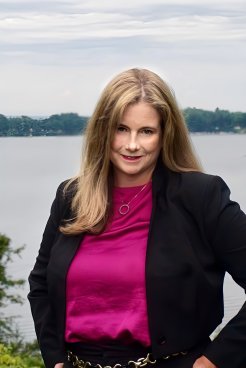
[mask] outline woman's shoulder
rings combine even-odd
[[[66,198],[74,195],[77,189],[78,182],[78,178],[76,177],[72,178],[70,178],[63,181],[58,185],[57,192],[58,196],[61,197],[59,196]]]
[[[196,171],[190,171],[188,172],[171,173],[170,187],[173,187],[173,189],[169,188],[172,192],[173,190],[186,201],[194,202],[201,202],[209,198],[216,197],[220,197],[225,194],[228,198],[230,195],[230,190],[225,182],[220,176]]]
[[[64,214],[71,211],[71,204],[74,196],[77,190],[78,179],[76,178],[71,178],[65,180],[60,183],[57,189],[56,194],[56,199],[58,206],[60,214]]]
[[[183,171],[174,171],[169,168],[162,163],[158,163],[153,179],[161,183],[161,185],[165,187],[167,185],[173,188],[182,187],[193,190],[201,190],[201,189],[211,185],[222,186],[226,185],[223,179],[219,175],[208,173],[201,171],[192,170],[188,171],[189,170]]]
[[[187,172],[183,172],[179,173],[181,179],[185,184],[199,187],[201,186],[205,186],[218,183],[220,184],[224,183],[224,180],[218,175],[203,172],[193,171],[189,171]]]

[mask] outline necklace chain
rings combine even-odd
[[[123,203],[119,208],[119,213],[122,215],[124,215],[128,213],[130,209],[130,203],[139,196],[142,191],[146,188],[147,184],[145,184],[138,193],[135,194],[133,198],[131,198],[131,200],[127,203]]]

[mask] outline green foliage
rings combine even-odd
[[[8,134],[9,128],[9,121],[4,115],[0,114],[0,135],[4,135],[3,136]]]
[[[50,136],[73,135],[81,134],[86,126],[88,119],[75,113],[65,113],[61,114],[56,114],[44,119],[35,119],[25,116],[8,118],[0,114],[0,136]],[[190,132],[207,132],[211,133],[222,132],[246,133],[246,112],[231,112],[217,108],[213,111],[194,108],[186,108],[183,111],[188,128]]]
[[[0,315],[0,368],[44,368],[38,346],[37,341],[30,343],[25,343],[16,326],[14,317],[6,317],[3,312]],[[15,303],[22,304],[22,298],[16,293],[15,288],[23,285],[25,281],[21,279],[14,279],[7,274],[7,265],[13,261],[15,256],[20,256],[24,246],[14,249],[12,248],[10,239],[5,235],[0,233],[0,306],[1,310],[10,303]]]
[[[13,256],[19,256],[24,248],[25,247],[20,247],[16,249],[13,249],[10,244],[10,239],[5,235],[0,233],[0,305],[1,311],[5,307],[10,303],[15,303],[22,304],[23,301],[21,297],[15,292],[15,288],[24,285],[25,281],[22,279],[14,279],[8,275],[6,269],[7,265],[13,261]],[[7,341],[10,337],[15,338],[18,334],[18,333],[14,325],[14,321],[12,317],[7,317],[2,313],[0,311],[0,342]]]
[[[34,343],[23,344],[17,347],[14,345],[8,345],[0,344],[0,368],[44,368],[40,354],[37,348],[36,342],[32,342]]]
[[[0,344],[0,366],[1,368],[6,367],[13,368],[11,367],[16,367],[20,368],[25,367],[23,363],[21,358],[13,355],[11,349],[7,347],[2,344]]]
[[[183,112],[188,127],[190,132],[207,132],[211,133],[222,132],[239,132],[246,133],[246,113],[240,112],[230,112],[226,110],[221,110],[217,107],[214,112],[195,108],[186,108]]]
[[[63,114],[56,114],[44,119],[34,119],[26,116],[16,117],[10,117],[8,118],[0,114],[0,136],[49,136],[70,135],[74,135],[81,134],[85,127],[87,122],[87,117],[82,117],[75,113],[65,113]]]
[[[13,279],[11,276],[7,275],[6,266],[8,263],[13,261],[13,255],[18,255],[19,256],[21,252],[24,248],[23,246],[16,249],[11,248],[10,243],[10,239],[6,236],[4,234],[0,234],[0,307],[6,306],[6,302],[18,303],[22,302],[21,298],[17,295],[9,291],[12,287],[23,285],[25,281],[22,279]]]

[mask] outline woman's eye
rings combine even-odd
[[[144,134],[149,135],[153,134],[153,131],[150,129],[143,129],[142,131]]]
[[[123,126],[118,126],[117,129],[118,132],[125,132],[126,130],[127,129]]]

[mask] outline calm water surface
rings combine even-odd
[[[38,250],[44,227],[48,217],[51,203],[54,197],[56,188],[61,181],[74,175],[78,171],[82,141],[80,137],[35,137],[31,138],[0,138],[0,171],[1,175],[0,186],[0,232],[7,234],[12,240],[12,246],[17,247],[26,243],[26,247],[21,259],[17,259],[9,268],[9,272],[13,277],[26,279],[34,263]],[[239,202],[242,208],[246,213],[246,135],[192,135],[192,140],[206,172],[222,176],[231,189],[231,198]],[[227,276],[225,286],[225,317],[223,323],[227,322],[239,309],[243,302],[244,292]],[[21,330],[28,341],[35,335],[27,301],[23,306],[10,306],[6,312],[10,315],[18,315],[18,322]],[[28,291],[28,284],[19,292],[25,297]]]

